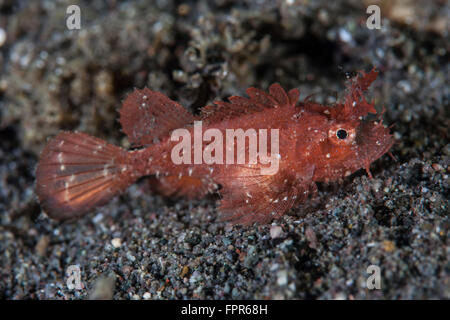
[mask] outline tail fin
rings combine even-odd
[[[73,219],[81,216],[95,207],[104,204],[129,186],[136,178],[132,173],[127,151],[107,143],[100,139],[81,133],[62,132],[50,141],[41,154],[36,173],[36,191],[40,202],[45,212],[52,218],[59,220]]]

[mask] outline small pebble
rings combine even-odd
[[[347,43],[352,41],[352,35],[346,30],[342,28],[339,31],[339,36],[340,40]]]
[[[0,47],[3,46],[3,45],[6,41],[7,37],[6,33],[4,29],[0,28]]]
[[[188,272],[189,272],[189,268],[188,266],[184,266],[180,274],[181,279],[182,278],[185,277]]]
[[[114,238],[111,240],[111,244],[112,244],[114,248],[118,248],[121,247],[122,243],[120,238]]]
[[[126,255],[128,260],[131,260],[129,261],[134,262],[136,260],[135,255],[134,257],[130,251],[128,251]]]
[[[43,236],[41,236],[38,242],[35,247],[36,252],[41,256],[44,256],[45,254],[50,241],[50,237],[45,235]]]
[[[283,231],[281,227],[276,225],[272,225],[270,229],[270,235],[272,239],[280,238],[282,234]]]
[[[281,286],[287,285],[288,281],[288,274],[287,270],[281,270],[277,272],[277,283],[280,287]]]
[[[147,292],[145,292],[143,296],[143,299],[147,300],[151,299],[151,293]]]

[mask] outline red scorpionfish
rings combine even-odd
[[[362,73],[349,81],[344,101],[331,106],[317,104],[309,101],[298,102],[299,92],[296,88],[287,92],[278,84],[271,85],[268,93],[255,88],[246,89],[249,98],[233,96],[226,102],[216,101],[214,106],[204,106],[199,116],[195,116],[163,94],[146,89],[135,90],[126,98],[120,111],[120,122],[135,150],[128,151],[86,134],[77,132],[62,132],[48,142],[41,155],[36,172],[37,194],[42,207],[51,218],[62,220],[77,218],[96,207],[104,204],[142,176],[153,176],[154,187],[164,195],[198,198],[208,193],[220,191],[221,199],[220,211],[224,220],[242,224],[266,223],[281,216],[295,205],[303,202],[317,191],[316,182],[328,182],[343,178],[364,167],[371,178],[369,167],[371,163],[389,151],[394,142],[394,138],[382,123],[380,113],[377,121],[363,121],[363,117],[370,113],[377,114],[373,104],[367,101],[363,94],[379,74],[375,69],[368,73]],[[270,130],[270,137],[274,136],[272,129],[277,129],[278,145],[268,147],[267,152],[276,151],[277,169],[275,173],[261,170],[268,166],[267,161],[242,162],[204,161],[198,158],[198,149],[209,152],[213,159],[223,150],[224,155],[227,151],[225,145],[217,140],[217,134],[225,134],[231,129],[242,130],[250,142],[256,131]],[[216,139],[212,141],[212,137],[203,137],[202,141],[187,145],[178,156],[195,161],[178,163],[172,159],[174,149],[180,144],[170,136],[176,129],[183,128],[184,132],[196,137],[199,120],[205,133],[210,129],[214,129]],[[238,152],[232,152],[230,160],[237,160]],[[250,143],[243,148],[248,153]]]

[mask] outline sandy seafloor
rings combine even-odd
[[[391,1],[381,3],[382,30],[371,30],[366,27],[366,8],[377,1],[277,1],[249,0],[238,2],[224,0],[200,1],[29,1],[1,0],[0,8],[0,299],[76,299],[99,298],[132,299],[450,299],[449,260],[449,199],[450,121],[449,6],[447,1]],[[391,125],[397,141],[392,150],[398,161],[384,156],[372,165],[373,180],[362,170],[339,182],[319,185],[319,197],[293,210],[272,225],[241,227],[220,222],[217,210],[219,197],[211,196],[199,201],[168,199],[150,192],[148,180],[142,179],[110,203],[76,222],[60,223],[51,220],[41,211],[34,192],[34,172],[38,156],[47,138],[62,130],[80,130],[127,148],[129,144],[117,121],[121,100],[136,87],[147,87],[163,92],[196,113],[204,105],[231,95],[242,95],[249,85],[267,89],[271,83],[278,82],[287,88],[299,87],[303,98],[315,92],[317,101],[331,103],[342,96],[346,77],[360,70],[369,70],[376,65],[381,73],[367,95],[375,99],[377,107],[386,106],[385,123]],[[68,31],[65,24],[67,6],[77,3],[81,6],[81,30]],[[70,265],[80,265],[83,290],[67,289],[65,272]],[[381,290],[366,289],[367,269],[372,264],[381,269]]]

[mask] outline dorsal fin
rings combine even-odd
[[[130,94],[126,98],[120,111],[120,122],[132,145],[137,146],[144,146],[152,144],[154,140],[169,135],[172,130],[183,127],[187,124],[194,122],[194,116],[179,104],[169,98],[162,93],[153,91],[147,88],[141,90],[136,89]]]
[[[347,94],[345,98],[343,112],[342,112],[346,117],[350,117],[356,119],[369,113],[375,114],[376,110],[373,102],[368,102],[364,96],[364,92],[368,89],[371,84],[378,77],[378,72],[374,66],[369,73],[363,72],[365,71],[360,71],[360,75],[358,75],[349,81],[347,85]]]
[[[269,93],[263,91],[259,89],[251,87],[246,90],[247,95],[251,98],[247,98],[236,96],[232,96],[227,99],[231,102],[215,101],[214,105],[210,105],[203,108],[201,114],[201,118],[209,123],[212,123],[225,120],[244,115],[262,111],[268,108],[275,108],[290,105],[294,107],[297,102],[299,96],[299,92],[296,88],[291,90],[287,93],[279,84],[272,84],[269,89]]]
[[[364,92],[368,89],[372,82],[377,78],[378,72],[374,67],[368,74],[363,71],[360,71],[360,75],[358,75],[348,81],[346,86],[347,86],[346,95],[342,103],[337,103],[332,106],[322,105],[318,103],[310,101],[308,97],[300,104],[305,110],[329,115],[329,117],[338,121],[351,121],[349,120],[359,121],[360,117],[364,117],[369,113],[376,114],[377,112],[374,106],[374,102],[372,101],[368,102],[364,96]]]

